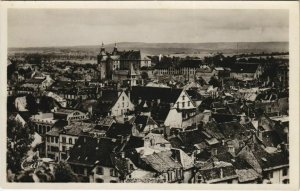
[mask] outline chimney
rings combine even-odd
[[[160,99],[157,99],[157,104],[160,104]]]
[[[224,169],[220,168],[220,178],[222,179],[224,175],[223,174],[223,170]]]
[[[130,92],[129,90],[127,94],[130,101],[131,98],[130,97]]]
[[[213,156],[217,155],[217,148],[212,148],[211,153]]]
[[[120,140],[121,145],[124,141],[124,139],[122,135],[117,135],[117,136]]]

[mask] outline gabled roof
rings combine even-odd
[[[224,136],[219,129],[216,123],[214,122],[207,122],[209,123],[205,124],[203,128],[205,132],[206,132],[213,137],[214,137],[219,140],[226,138]]]
[[[122,123],[115,123],[107,130],[106,134],[107,136],[113,138],[117,138],[118,136],[119,135],[124,136],[128,136],[132,134],[132,126],[133,128],[132,124],[128,123],[120,124]]]
[[[94,127],[95,129],[96,124],[91,123],[77,122],[72,122],[72,123],[64,127],[62,133],[65,134],[69,135],[78,136],[84,131],[88,131],[93,129]]]
[[[113,164],[111,159],[111,155],[114,151],[118,152],[121,147],[120,145],[122,145],[118,140],[104,137],[100,138],[94,138],[90,137],[80,136],[76,142],[74,146],[70,151],[70,156],[67,162],[70,163],[76,164],[87,165],[91,167],[95,165],[98,165],[108,167],[113,167]]]
[[[134,123],[135,124],[138,131],[143,132],[144,128],[148,125],[150,124],[151,125],[157,124],[152,118],[152,117],[144,115],[138,115],[134,117],[129,120],[130,123]],[[140,124],[141,126],[141,127],[139,126]]]
[[[199,59],[185,59],[187,60],[183,60],[179,65],[179,67],[184,68],[199,68],[202,63],[203,62]]]
[[[247,139],[247,131],[248,129],[244,126],[242,125],[238,122],[225,122],[227,123],[222,123],[218,124],[218,126],[220,130],[226,138],[230,139],[234,139],[235,138],[239,140]]]
[[[256,72],[259,65],[260,64],[254,63],[235,63],[230,66],[231,70],[231,72],[238,73],[254,73]]]
[[[166,88],[154,87],[149,87],[135,86],[133,87],[132,88],[131,97],[134,102],[138,102],[139,99],[144,100],[150,101],[160,99],[161,102],[166,103],[175,103],[183,90],[181,89]]]
[[[231,163],[221,162],[214,162],[208,167],[204,167],[204,168],[199,170],[199,172],[202,176],[205,182],[208,183],[213,183],[237,178],[237,175],[232,164]]]
[[[252,152],[262,169],[267,170],[285,165],[289,165],[289,153],[285,151],[270,153],[266,152],[264,149],[257,145],[251,152]]]
[[[195,101],[193,100],[198,101],[202,99],[202,96],[195,90],[186,90],[187,93],[191,99],[191,100]]]
[[[141,52],[138,50],[132,50],[128,51],[120,52],[120,60],[141,60]]]

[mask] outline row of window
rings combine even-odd
[[[51,143],[49,142],[54,143],[58,143],[58,137],[49,137],[48,135],[47,140],[47,142]]]
[[[77,117],[69,117],[69,120],[73,120],[76,119],[74,120],[84,119],[86,117],[84,116],[79,116]]]
[[[68,141],[69,144],[74,144],[75,144],[77,140],[75,137],[74,142],[74,143],[73,142],[73,138],[69,138]],[[67,143],[67,141],[66,137],[62,136],[62,141],[61,139],[62,143]]]
[[[97,167],[96,170],[96,174],[99,175],[103,175],[104,173],[104,169],[101,167]],[[113,177],[118,177],[118,172],[114,169],[110,169],[110,176]]]
[[[288,174],[288,168],[284,168],[283,170],[282,168],[282,176],[287,176]],[[269,174],[269,179],[272,179],[273,177],[273,171],[270,171]]]
[[[183,109],[185,107],[185,103],[187,102],[182,102],[181,104]],[[190,107],[191,103],[189,100],[187,103],[187,107]],[[177,108],[180,108],[180,102],[177,102]]]

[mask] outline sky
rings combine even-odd
[[[109,10],[97,9],[10,9],[8,12],[8,47],[26,47],[59,46],[94,45],[99,45],[102,41],[106,44],[117,42],[144,42],[167,43],[190,43],[213,42],[261,42],[288,41],[289,37],[288,14],[288,10],[206,10],[202,9],[194,10],[135,10],[125,9],[121,10],[113,9]]]

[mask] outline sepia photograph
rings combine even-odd
[[[290,87],[299,89],[299,83],[293,85],[290,79],[291,64],[290,59],[291,52],[290,10],[282,8],[217,9],[183,8],[179,9],[153,8],[105,8],[88,6],[88,8],[50,8],[44,7],[24,8],[12,7],[6,9],[7,31],[7,47],[6,58],[2,65],[6,80],[3,100],[6,108],[4,122],[6,126],[3,141],[5,174],[6,184],[23,183],[112,183],[137,183],[159,185],[184,184],[200,186],[210,184],[290,184],[291,174],[291,144],[292,136],[290,130],[300,126],[290,125],[291,113],[298,109],[290,105]]]

